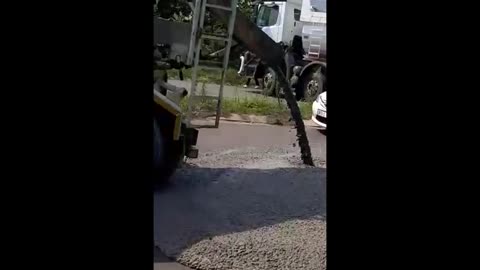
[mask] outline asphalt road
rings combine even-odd
[[[189,161],[189,165],[178,170],[172,180],[172,186],[154,193],[154,225],[155,243],[162,251],[156,250],[154,270],[184,270],[189,268],[170,261],[165,254],[194,269],[258,269],[306,269],[324,270],[325,266],[326,182],[324,164],[326,157],[326,136],[314,128],[306,128],[312,152],[317,168],[303,168],[299,156],[300,152],[295,139],[295,130],[291,127],[221,122],[218,129],[205,128],[200,130],[197,144],[200,152],[199,158]]]
[[[154,270],[190,270],[191,268],[186,267],[172,260],[164,255],[158,248],[154,247]]]
[[[200,152],[208,152],[223,149],[243,147],[276,147],[281,146],[292,152],[300,152],[296,140],[296,131],[293,127],[287,126],[280,126],[253,124],[241,124],[221,122],[218,129],[210,129],[204,128],[199,131],[198,146]],[[312,153],[312,155],[317,156],[321,161],[326,161],[326,137],[325,132],[313,127],[306,127],[308,137]]]

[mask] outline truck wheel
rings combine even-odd
[[[276,95],[276,91],[278,84],[276,74],[271,68],[267,68],[266,72],[263,78],[263,85],[262,94],[268,96],[274,96]]]
[[[302,88],[297,92],[297,100],[312,101],[316,99],[319,94],[323,92],[325,78],[323,74],[321,73],[320,69],[316,69],[311,71],[303,77],[301,83],[298,85]]]
[[[179,141],[175,141],[167,134],[172,134],[170,129],[165,129],[163,133],[160,129],[156,121],[154,119],[154,155],[153,178],[154,186],[159,187],[165,185],[183,160],[184,153],[183,140],[183,136]]]

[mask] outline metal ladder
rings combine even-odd
[[[314,33],[316,31],[312,31],[312,35],[309,38],[310,42],[309,40],[308,56],[312,56],[316,58],[317,58],[320,56],[321,48],[321,37],[315,36]]]
[[[195,0],[195,6],[191,5],[193,12],[191,36],[189,50],[186,63],[190,66],[192,66],[191,87],[188,102],[188,109],[186,122],[191,127],[193,126],[191,122],[192,118],[192,106],[201,99],[208,98],[217,100],[215,120],[214,126],[202,126],[205,127],[211,127],[218,128],[221,114],[221,108],[223,96],[223,91],[225,80],[225,75],[228,67],[228,63],[236,15],[237,4],[237,0],[231,0],[231,7],[217,5],[208,3],[208,0]],[[199,69],[207,69],[222,70],[221,77],[221,82],[218,96],[212,96],[208,97],[196,95],[197,85],[197,77]],[[207,33],[203,33],[203,31],[206,8],[219,9],[229,11],[230,16],[228,22],[227,36],[223,36]],[[223,62],[200,61],[200,52],[202,45],[202,41],[206,39],[225,41],[226,45],[225,49],[225,53],[223,57]]]
[[[308,56],[312,56],[316,58],[317,58],[320,56],[321,48],[322,37],[321,33],[323,33],[321,31],[317,31],[313,30],[310,35],[309,39]],[[313,23],[313,27],[320,26],[320,24]]]

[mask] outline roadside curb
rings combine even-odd
[[[293,123],[289,125],[274,124],[268,121],[267,116],[248,115],[232,114],[228,117],[220,117],[220,121],[225,122],[235,123],[242,124],[260,124],[264,125],[283,126],[293,126]],[[204,119],[193,119],[192,122],[195,125],[213,125],[215,121],[215,117],[208,117]],[[309,120],[303,120],[305,127],[320,128],[312,120],[308,119]]]

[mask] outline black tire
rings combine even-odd
[[[162,164],[163,154],[164,149],[163,148],[163,138],[161,133],[155,120],[154,118],[153,125],[153,166],[154,170],[158,170],[159,169],[161,164]]]
[[[276,73],[271,68],[267,68],[267,69],[263,77],[263,85],[262,94],[266,96],[276,96],[277,94],[278,81],[277,80]]]
[[[301,81],[298,86],[301,87],[297,91],[297,100],[308,101],[314,101],[320,93],[324,92],[324,88],[325,76],[321,72],[321,68],[312,70],[302,77]]]
[[[179,141],[174,141],[171,137],[173,130],[171,129],[164,129],[162,133],[158,125],[157,121],[154,120],[154,156],[153,177],[154,187],[160,187],[168,184],[168,181],[178,167],[180,166],[184,156],[183,137],[181,137]]]

